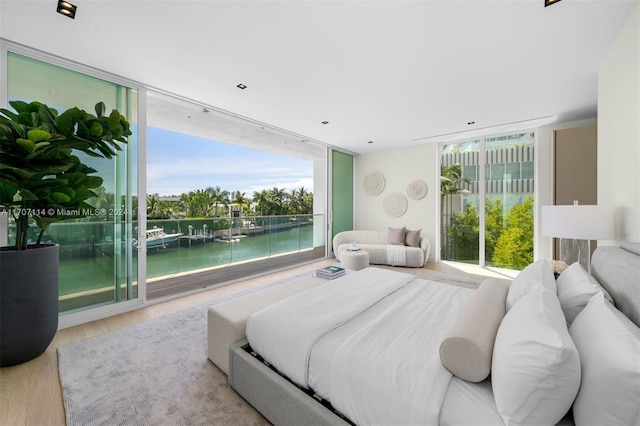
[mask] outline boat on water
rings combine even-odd
[[[219,237],[214,239],[214,241],[220,242],[231,243],[239,242],[240,240],[240,238],[236,236],[223,235]]]
[[[155,227],[152,229],[146,230],[146,248],[166,247],[167,244],[174,242],[178,240],[182,234],[180,233],[174,233],[168,234],[161,228]],[[137,246],[137,240],[133,245]]]

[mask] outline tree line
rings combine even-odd
[[[258,192],[254,192],[252,197],[247,197],[246,192],[224,190],[219,186],[191,191],[180,195],[177,201],[162,200],[158,194],[147,195],[147,218],[152,219],[165,219],[181,217],[190,218],[229,217],[229,207],[240,217],[251,216],[300,215],[313,213],[313,194],[302,187],[294,189],[290,192],[276,187]]]
[[[514,206],[508,212],[504,212],[501,199],[491,201],[487,196],[485,203],[485,259],[494,266],[516,269],[522,269],[533,261],[533,197],[528,197],[522,204]],[[470,184],[470,179],[463,177],[462,167],[459,163],[441,167],[441,202],[442,222],[441,237],[444,259],[464,261],[473,261],[479,259],[479,213],[474,205],[468,203],[462,211],[453,213],[453,196],[471,194],[468,190],[464,188],[464,184]],[[445,217],[445,211],[449,212],[450,217]]]
[[[533,261],[533,198],[529,197],[521,204],[516,205],[504,214],[501,199],[492,201],[487,198],[485,204],[485,259],[494,266],[521,270]],[[467,204],[462,212],[457,212],[453,214],[446,229],[453,257],[457,260],[477,260],[479,256],[479,214],[476,207],[472,204]]]

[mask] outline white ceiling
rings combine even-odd
[[[182,97],[300,135],[358,153],[442,140],[442,136],[483,129],[490,131],[517,127],[529,120],[550,118],[564,121],[596,116],[598,69],[620,29],[638,0],[564,0],[545,9],[544,0],[320,1],[164,1],[152,0],[130,1],[70,0],[79,7],[74,21],[56,13],[56,0],[0,0],[0,37],[131,79]],[[249,86],[243,91],[236,87],[240,82]]]

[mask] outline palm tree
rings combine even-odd
[[[289,194],[285,190],[275,187],[268,191],[269,197],[268,197],[271,210],[270,215],[284,215],[288,213],[288,207],[287,202],[289,198]]]
[[[152,218],[156,218],[158,213],[159,205],[160,203],[158,194],[153,194],[151,195],[147,195],[147,217]]]
[[[186,217],[210,217],[212,203],[211,198],[211,194],[206,190],[197,190],[195,191],[191,191],[187,194],[183,193],[180,198],[182,203],[185,208]]]
[[[220,204],[221,204],[228,208],[229,201],[230,195],[229,191],[221,189],[219,185],[214,188],[209,186],[206,190],[209,194],[212,202],[213,202],[214,213],[214,217],[219,217],[218,209]]]
[[[240,211],[240,215],[243,216],[243,214],[244,208],[248,201],[249,201],[246,197],[246,193],[238,191],[236,191],[233,195],[232,200],[233,198],[233,203],[237,205]]]
[[[253,199],[253,201],[257,203],[259,209],[260,215],[260,216],[264,216],[268,201],[269,196],[266,190],[263,190],[259,192],[254,192]]]
[[[293,213],[298,214],[311,214],[313,211],[313,196],[311,193],[307,192],[305,188],[302,187],[298,189],[293,189],[290,198],[291,198],[290,205]]]

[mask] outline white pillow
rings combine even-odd
[[[600,291],[597,281],[588,273],[580,263],[576,262],[566,268],[557,279],[557,294],[569,327],[577,315],[581,312],[592,297]]]
[[[506,425],[556,425],[570,409],[580,386],[580,362],[578,353],[566,327],[566,322],[556,295],[548,291],[541,290],[524,296],[505,316],[498,331],[494,347],[492,363],[492,385],[497,409]]]
[[[607,305],[602,294],[596,294],[574,321],[570,329],[570,333],[579,352],[582,366],[582,383],[573,407],[574,418],[576,425],[586,424],[591,425],[640,425],[640,343],[616,316]]]
[[[516,302],[529,293],[545,289],[555,294],[557,294],[555,277],[550,263],[545,260],[539,260],[529,265],[522,270],[518,274],[514,279],[510,287],[506,303],[507,312]]]

